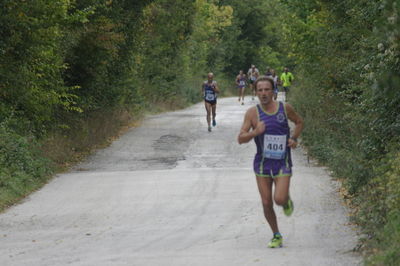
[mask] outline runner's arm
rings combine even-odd
[[[288,142],[288,146],[292,148],[296,148],[298,140],[297,142],[297,140],[300,135],[302,131],[304,126],[304,122],[302,118],[301,118],[290,104],[286,103],[285,106],[288,118],[290,120],[295,123],[295,127],[291,136]]]
[[[238,143],[240,144],[247,143],[252,139],[257,136],[261,134],[265,131],[265,124],[261,121],[258,122],[256,127],[254,130],[254,126],[252,124],[252,117],[256,115],[255,112],[255,108],[251,108],[246,112],[245,116],[244,121],[240,130],[240,132],[238,136]],[[252,132],[249,130],[253,128]]]
[[[292,73],[289,73],[289,78],[290,82],[293,82],[294,81],[294,77]]]
[[[220,91],[217,83],[216,81],[213,88],[214,92],[219,93],[220,93]]]

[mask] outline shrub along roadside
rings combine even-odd
[[[318,1],[313,0],[283,1],[292,11],[292,15],[288,19],[283,18],[285,38],[292,44],[290,51],[297,60],[296,77],[297,86],[293,91],[290,100],[304,117],[306,122],[303,139],[311,154],[331,169],[336,177],[344,180],[344,185],[351,195],[356,212],[353,218],[360,225],[363,232],[367,236],[363,243],[366,262],[372,265],[400,265],[400,256],[398,252],[400,226],[398,215],[400,197],[398,147],[400,132],[400,75],[400,51],[399,46],[400,8],[398,0],[350,0],[344,5],[342,0]]]
[[[6,125],[0,123],[0,211],[14,203],[42,185],[50,176],[52,172],[48,161],[41,155],[36,142],[9,129]]]
[[[398,265],[400,258],[400,253],[398,248],[400,245],[400,199],[399,195],[400,187],[400,160],[399,145],[394,144],[392,151],[387,154],[384,158],[373,167],[376,175],[363,189],[359,196],[357,197],[356,202],[360,209],[360,212],[357,217],[357,222],[362,225],[367,233],[369,238],[373,240],[367,243],[369,248],[373,255],[367,260],[367,265]]]

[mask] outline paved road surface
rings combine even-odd
[[[295,205],[295,213],[290,217],[285,217],[280,208],[276,209],[284,239],[284,247],[276,250],[266,248],[272,234],[264,219],[255,180],[251,168],[255,147],[254,143],[238,146],[236,139],[246,109],[256,102],[248,101],[245,106],[240,106],[235,98],[219,99],[217,125],[211,134],[207,132],[203,103],[187,109],[148,117],[139,128],[133,128],[109,147],[96,153],[69,173],[58,175],[42,189],[0,215],[0,265],[52,266],[57,265],[152,265],[157,266],[172,265],[227,266],[260,265],[357,265],[362,260],[351,251],[357,241],[356,231],[348,225],[347,211],[336,194],[338,186],[322,168],[308,164],[303,151],[298,148],[293,154],[295,166],[291,192]]]

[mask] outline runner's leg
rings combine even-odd
[[[242,101],[244,102],[244,95],[245,87],[242,87],[241,90]]]
[[[288,100],[287,99],[287,87],[283,87],[284,95],[284,101]]]
[[[206,116],[206,118],[209,130],[211,127],[211,104],[207,102],[205,102]]]
[[[273,233],[275,233],[279,232],[276,215],[273,208],[272,191],[273,182],[272,178],[267,177],[256,177],[258,187],[262,202],[265,217]]]
[[[217,125],[216,124],[215,117],[216,119],[216,104],[213,104],[212,106],[211,104],[212,112],[213,126]]]
[[[274,196],[274,200],[276,204],[282,206],[286,204],[288,202],[289,196],[290,176],[283,176],[279,177],[273,178],[275,186]]]

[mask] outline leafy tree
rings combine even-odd
[[[69,19],[68,6],[69,1],[65,0],[48,1],[44,0],[37,0],[34,5],[27,1],[18,0],[14,1],[5,0],[0,3],[0,32],[2,36],[0,43],[0,99],[2,103],[0,120],[15,115],[32,122],[30,129],[41,135],[45,127],[54,122],[54,114],[57,109],[72,110],[79,110],[75,105],[75,99],[73,88],[64,85],[61,74],[65,67],[61,51],[62,25]]]

